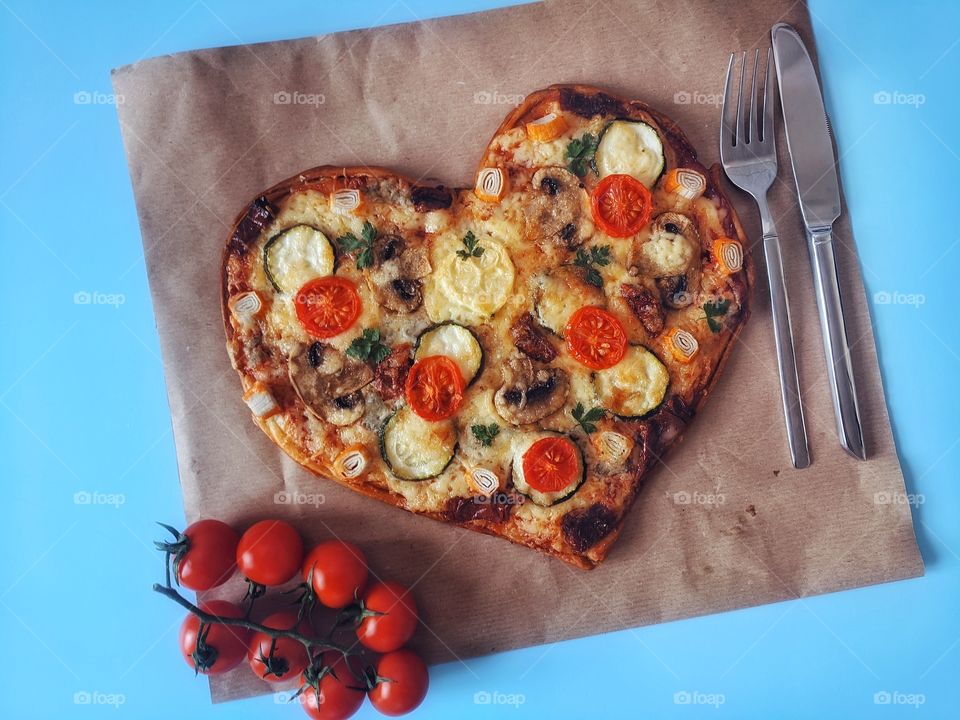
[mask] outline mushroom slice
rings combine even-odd
[[[535,367],[530,359],[518,355],[508,359],[503,367],[503,383],[494,396],[494,404],[497,411],[503,419],[514,425],[522,425],[535,422],[559,410],[565,403],[569,388],[569,377],[566,371],[559,368],[547,367]]]
[[[585,192],[578,178],[566,169],[558,167],[546,167],[537,171],[531,180],[534,192],[530,201],[528,219],[539,229],[540,237],[551,240],[559,246],[570,249],[577,247],[592,233],[593,227],[591,222],[584,222],[581,217]]]
[[[319,343],[314,343],[307,351],[294,353],[289,360],[289,377],[294,390],[310,411],[322,419],[339,426],[352,424],[361,418],[365,410],[365,401],[360,390],[373,380],[373,372],[366,364],[349,359],[336,349]]]
[[[688,289],[688,284],[686,275],[677,275],[675,276],[659,277],[655,279],[655,283],[660,293],[662,302],[667,306],[674,309],[681,309],[690,305],[693,301],[693,295]]]
[[[635,264],[649,276],[660,277],[685,274],[697,257],[700,246],[699,234],[693,221],[680,213],[666,212],[656,217],[653,221],[649,238],[634,249],[637,256]]]
[[[368,275],[368,284],[380,303],[389,310],[400,313],[411,313],[422,304],[422,278],[428,275],[432,270],[427,249],[420,246],[410,247],[403,238],[395,235],[385,235],[378,238],[374,245],[375,266]]]

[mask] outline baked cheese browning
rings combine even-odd
[[[255,421],[290,455],[317,473],[412,511],[505,537],[588,568],[601,561],[615,538],[644,473],[674,442],[706,397],[747,315],[753,269],[737,219],[718,186],[718,175],[703,168],[677,127],[645,106],[577,86],[562,86],[534,93],[504,121],[487,147],[472,189],[424,187],[387,171],[368,168],[317,168],[278,185],[253,202],[238,222],[224,253],[224,314],[230,354]]]

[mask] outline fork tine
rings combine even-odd
[[[757,130],[758,121],[757,98],[757,90],[756,86],[758,63],[759,65],[759,48],[755,52],[752,75],[751,86],[747,111],[749,118],[749,134],[746,142],[750,143],[754,142],[758,139]]]
[[[730,117],[732,110],[731,83],[734,59],[734,55],[732,52],[729,59],[725,83],[722,109],[721,116],[721,148],[730,147],[734,146],[735,136],[735,131],[733,127],[730,123]]]
[[[772,137],[774,136],[774,108],[776,100],[773,89],[774,75],[774,70],[772,58],[772,48],[768,48],[766,63],[766,74],[764,86],[763,113],[763,118],[761,130],[762,141],[766,141],[768,134]]]
[[[742,54],[740,69],[740,76],[738,90],[737,112],[736,119],[736,145],[746,142],[744,126],[741,119],[743,116],[743,88],[744,68],[746,60],[746,53],[745,50]]]

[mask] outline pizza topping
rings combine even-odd
[[[566,120],[561,116],[551,112],[536,120],[526,123],[525,128],[528,137],[533,140],[544,142],[548,142],[557,138],[565,132],[568,126]]]
[[[574,265],[581,269],[585,281],[594,286],[602,289],[604,285],[603,278],[597,267],[606,267],[610,262],[610,246],[608,245],[589,247],[589,253],[582,248],[577,250]]]
[[[486,202],[497,202],[502,199],[506,192],[507,188],[507,181],[504,171],[498,167],[488,167],[480,170],[477,176],[475,186],[475,193],[478,198]]]
[[[513,462],[513,482],[518,492],[528,497],[537,505],[546,506],[554,505],[567,499],[575,492],[585,479],[585,466],[581,451],[577,445],[566,436],[551,434],[543,434],[523,442]]]
[[[414,412],[424,419],[434,421],[446,419],[456,413],[463,401],[464,379],[457,364],[451,358],[441,355],[433,355],[415,361],[407,377],[405,391],[407,401]]]
[[[491,447],[495,439],[500,432],[500,426],[496,423],[492,423],[488,425],[477,424],[472,425],[470,429],[472,434],[481,445],[485,447]]]
[[[510,328],[511,337],[519,350],[532,359],[541,362],[550,362],[556,358],[557,351],[547,338],[530,313],[523,313]]]
[[[411,188],[411,201],[418,212],[426,212],[437,210],[445,209],[450,207],[453,199],[450,191],[441,186],[432,187],[428,186],[419,186]]]
[[[388,419],[381,432],[381,454],[391,472],[401,480],[423,480],[437,476],[450,464],[456,449],[456,433],[452,421],[432,422],[421,418],[405,405]]]
[[[657,131],[648,124],[640,121],[616,120],[607,125],[603,132],[596,153],[596,166],[601,178],[621,174],[630,176],[640,182],[648,189],[653,187],[664,169],[664,155],[663,144]]]
[[[381,334],[379,329],[373,328],[365,328],[361,335],[353,340],[347,350],[347,355],[362,361],[377,364],[383,361],[391,352],[389,347],[381,342]]]
[[[363,269],[373,264],[373,244],[377,237],[377,232],[375,228],[369,221],[365,221],[359,238],[353,233],[347,233],[337,239],[338,246],[345,252],[353,254],[356,262],[357,269]]]
[[[365,410],[365,401],[360,390],[372,382],[374,373],[366,364],[348,358],[338,350],[330,346],[315,343],[305,352],[297,352],[289,358],[289,377],[294,390],[307,408],[315,415],[335,425],[342,426],[352,424],[361,418]]]
[[[231,240],[232,245],[246,246],[255,241],[263,230],[277,215],[277,207],[264,197],[260,197],[249,206],[246,213],[237,226]]]
[[[591,436],[591,442],[595,450],[598,462],[597,469],[606,474],[610,474],[623,471],[626,467],[627,461],[635,446],[634,440],[620,433],[613,431],[603,431]]]
[[[342,214],[353,212],[360,208],[362,201],[362,196],[360,190],[353,188],[346,188],[337,190],[331,194],[330,199],[331,208],[335,213]]]
[[[667,335],[668,347],[672,356],[681,363],[689,363],[699,351],[699,344],[695,337],[688,331],[678,328],[672,328]]]
[[[693,295],[688,289],[688,284],[686,275],[675,275],[655,278],[655,283],[660,293],[662,302],[667,306],[674,309],[681,309],[690,305],[693,300]]]
[[[716,334],[722,331],[724,324],[723,318],[727,315],[730,307],[730,300],[725,298],[715,300],[706,302],[703,306],[704,318],[707,322],[709,328],[712,333]]]
[[[483,359],[483,352],[480,344],[473,332],[457,323],[448,322],[433,327],[422,333],[418,339],[414,359],[418,360],[435,355],[448,357],[457,364],[465,384],[471,383],[478,373]]]
[[[482,467],[478,467],[473,469],[467,473],[468,482],[474,490],[485,497],[489,497],[501,488],[501,481],[497,474],[492,470]]]
[[[392,311],[400,313],[411,313],[422,304],[422,284],[421,279],[429,275],[432,269],[427,249],[421,245],[409,246],[401,237],[394,235],[386,235],[377,239],[373,247],[374,267],[368,277],[368,283],[381,305]]]
[[[410,344],[404,344],[395,348],[388,357],[379,363],[374,370],[374,389],[384,401],[389,402],[403,396],[406,379],[413,362],[410,352]]]
[[[538,238],[551,240],[560,247],[571,249],[581,244],[592,231],[592,226],[586,226],[581,221],[582,202],[585,193],[577,177],[565,169],[556,167],[542,168],[535,173],[532,179],[533,194],[529,201],[529,209],[525,214],[538,234]]]
[[[731,238],[725,237],[718,237],[713,244],[713,255],[720,269],[727,274],[732,274],[741,270],[743,265],[743,249],[739,242]]]
[[[457,250],[457,256],[463,260],[467,260],[472,257],[477,258],[482,256],[484,249],[479,243],[472,231],[468,231],[462,240],[465,249]]]
[[[696,258],[700,244],[699,234],[693,221],[684,215],[672,212],[667,212],[657,216],[654,220],[649,238],[640,248],[640,262],[647,273],[657,277],[677,275],[685,273]]]
[[[589,435],[593,433],[597,430],[596,422],[602,420],[606,413],[602,407],[594,407],[588,410],[584,406],[582,402],[578,402],[571,412],[572,417],[578,424],[585,434]]]
[[[367,466],[368,462],[365,446],[361,445],[354,445],[340,452],[335,461],[334,466],[341,477],[348,479],[354,479],[361,475]]]
[[[591,204],[594,222],[610,237],[621,238],[629,237],[639,232],[649,221],[652,210],[652,196],[643,184],[629,175],[623,174],[612,174],[602,179],[591,195]]]
[[[566,514],[561,522],[561,527],[564,537],[573,550],[579,553],[585,552],[598,543],[615,529],[617,521],[616,513],[608,507],[600,503],[595,503],[589,507],[574,510]]]
[[[319,230],[308,225],[300,224],[276,234],[264,245],[263,254],[264,272],[276,292],[291,293],[312,279],[332,275],[334,270],[334,255],[333,248],[326,236]]]
[[[575,272],[572,268],[563,266],[536,276],[534,280],[534,309],[539,323],[561,337],[564,333],[567,323],[575,311],[584,306],[604,306],[606,301],[603,292],[592,284],[586,282],[579,272]]]
[[[655,337],[663,330],[665,323],[665,313],[658,299],[652,291],[642,285],[637,284],[623,283],[620,289],[621,296],[647,332],[651,337]]]
[[[536,422],[561,409],[566,400],[569,387],[569,377],[567,372],[559,368],[536,368],[527,357],[515,356],[508,359],[503,366],[503,383],[494,396],[494,404],[497,411],[503,419],[514,425],[523,425]]]
[[[294,299],[297,318],[308,334],[319,339],[327,339],[343,333],[355,323],[361,312],[361,300],[354,284],[346,278],[330,276],[318,278],[309,282],[299,289]]]
[[[660,405],[666,393],[669,381],[669,373],[661,361],[651,352],[642,346],[634,346],[627,349],[620,363],[613,367],[597,371],[594,375],[594,386],[598,397],[603,405],[619,416],[629,418],[646,416]]]
[[[241,323],[246,323],[259,316],[264,308],[263,303],[259,295],[256,291],[249,291],[233,296],[229,301],[228,305],[233,316]]]
[[[516,269],[504,245],[491,237],[482,238],[483,252],[479,257],[472,256],[466,259],[457,255],[457,251],[464,249],[459,237],[446,236],[434,245],[433,259],[436,265],[434,272],[425,280],[425,303],[428,316],[435,322],[451,320],[467,325],[486,322],[507,302],[513,290]]]
[[[586,175],[589,171],[598,174],[595,158],[599,138],[591,133],[586,133],[580,137],[573,139],[567,146],[566,155],[568,162],[567,166],[570,172],[580,178]]]
[[[280,409],[273,396],[266,387],[259,383],[255,383],[253,387],[246,392],[243,397],[244,401],[255,416],[260,419],[266,419],[278,413]]]
[[[576,311],[571,317],[565,329],[565,338],[568,351],[579,362],[595,370],[600,370],[614,366],[623,358],[627,345],[626,334],[622,324],[613,314],[601,308],[585,307]]]
[[[690,168],[673,168],[664,177],[663,186],[666,191],[677,195],[688,200],[698,199],[705,191],[707,186],[706,178],[699,172]]]

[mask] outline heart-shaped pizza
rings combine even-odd
[[[748,315],[754,270],[737,215],[721,190],[717,166],[707,171],[676,124],[641,102],[622,99],[590,87],[564,84],[533,93],[506,118],[487,147],[472,190],[429,186],[380,168],[317,167],[272,187],[247,206],[230,235],[223,260],[223,312],[229,353],[255,421],[275,443],[312,472],[409,511],[509,539],[588,569],[602,561],[619,532],[642,479],[680,437],[710,392]]]

